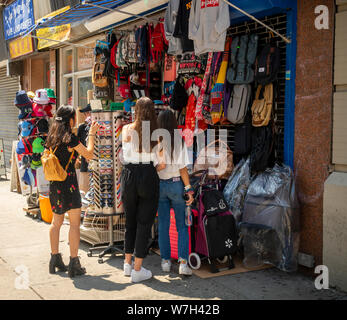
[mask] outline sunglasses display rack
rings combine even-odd
[[[121,129],[123,125],[122,116],[123,112],[119,111],[92,111],[92,121],[96,121],[100,126],[96,136],[94,148],[94,158],[89,167],[91,171],[91,178],[90,189],[92,196],[92,200],[86,214],[87,219],[100,220],[107,222],[102,224],[98,223],[91,224],[86,228],[81,229],[81,238],[95,246],[109,242],[109,246],[90,248],[87,256],[92,256],[94,251],[99,250],[103,250],[99,255],[99,263],[103,263],[103,257],[107,254],[123,253],[125,229],[125,219],[121,199],[120,186],[121,164],[119,157],[121,150]],[[89,240],[93,237],[93,241]]]

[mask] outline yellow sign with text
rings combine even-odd
[[[18,38],[15,40],[9,42],[9,51],[11,59],[15,59],[16,58],[33,52],[34,51],[33,42],[31,37],[30,35],[23,38]]]
[[[70,24],[66,24],[64,25],[47,28],[37,29],[36,34],[36,35],[39,39],[38,40],[38,50],[49,47],[58,43],[58,41],[65,41],[69,39],[71,28]],[[56,16],[70,9],[70,5],[65,7],[59,10],[53,12],[45,16],[41,19],[40,20]],[[57,41],[50,41],[50,39],[55,40]]]

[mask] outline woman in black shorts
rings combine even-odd
[[[88,145],[87,149],[71,131],[74,126],[76,121],[76,110],[71,106],[62,106],[57,110],[47,137],[45,148],[50,148],[58,158],[60,163],[63,168],[67,167],[67,177],[65,181],[50,181],[50,200],[53,212],[53,220],[50,229],[51,257],[49,268],[49,273],[55,273],[56,269],[60,271],[68,271],[69,276],[81,275],[86,272],[85,268],[82,268],[78,257],[78,251],[80,239],[81,198],[75,168],[75,162],[79,154],[88,160],[93,159],[94,140],[98,127],[98,123],[93,123],[90,129]],[[69,232],[70,264],[66,267],[59,252],[59,239],[60,229],[64,220],[64,213],[69,213],[70,228]]]

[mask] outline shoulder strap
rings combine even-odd
[[[260,94],[262,87],[262,85],[258,85],[258,88],[257,88],[255,100],[259,100]]]
[[[72,160],[74,153],[74,149],[71,154],[70,158],[65,168],[65,172],[66,171]]]

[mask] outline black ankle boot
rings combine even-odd
[[[86,269],[82,267],[81,266],[80,262],[79,257],[71,258],[70,256],[70,262],[68,266],[68,274],[70,278],[71,278],[77,275],[82,275],[86,273]]]
[[[49,264],[49,273],[51,274],[55,274],[56,272],[56,268],[61,272],[65,272],[67,271],[67,267],[63,262],[62,257],[60,253],[56,254],[51,254],[51,258]]]

